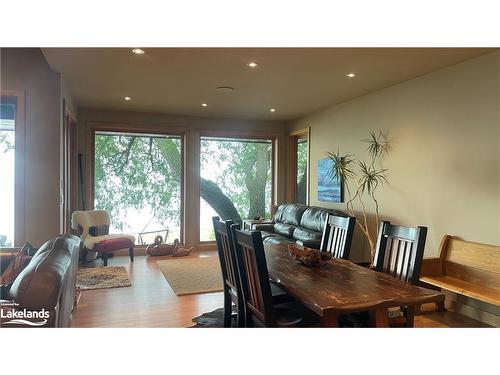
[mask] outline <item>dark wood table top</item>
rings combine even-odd
[[[430,302],[438,302],[444,300],[444,294],[403,282],[393,276],[368,269],[346,260],[338,259],[333,259],[320,267],[306,267],[289,255],[287,245],[265,244],[266,257],[270,279],[276,283],[291,295],[307,306],[320,316],[330,313],[334,314],[359,311],[398,306],[407,306]]]

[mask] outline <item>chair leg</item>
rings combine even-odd
[[[104,264],[104,266],[107,266],[108,264],[108,253],[102,253],[102,257]]]
[[[223,316],[224,328],[227,328],[231,327],[232,304],[231,296],[230,296],[228,291],[226,289],[224,292],[224,303]]]
[[[130,261],[133,262],[134,260],[134,248],[133,246],[129,248],[129,253]]]
[[[415,306],[406,306],[404,310],[404,314],[406,318],[405,328],[413,328],[414,326],[414,320],[415,310]]]

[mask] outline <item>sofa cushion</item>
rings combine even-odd
[[[299,226],[309,230],[322,233],[323,231],[327,215],[329,213],[340,216],[347,216],[341,211],[337,210],[311,206],[306,209],[303,214],[301,218]]]
[[[293,238],[296,240],[306,241],[313,240],[321,240],[322,236],[322,233],[303,228],[299,227],[296,227],[293,233]]]
[[[289,224],[296,226],[300,225],[301,218],[304,212],[308,207],[304,205],[298,204],[284,204],[279,206],[275,215],[275,219],[276,223],[280,223]]]
[[[296,227],[297,226],[281,223],[276,223],[274,226],[274,230],[275,234],[278,234],[285,237],[291,238],[293,237],[293,233]]]

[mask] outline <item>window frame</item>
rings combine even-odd
[[[277,183],[278,181],[278,159],[279,141],[280,133],[270,132],[237,131],[201,129],[198,134],[197,150],[198,157],[196,169],[198,182],[197,185],[198,192],[197,207],[197,229],[195,234],[197,243],[200,249],[210,248],[215,244],[215,240],[209,241],[201,241],[200,236],[200,213],[201,209],[200,205],[201,193],[200,189],[201,181],[201,141],[203,137],[219,138],[240,139],[244,140],[246,139],[267,140],[271,141],[271,145],[272,149],[271,154],[271,201],[269,209],[276,204],[278,189]]]
[[[25,118],[26,114],[25,101],[25,92],[5,90],[0,90],[0,103],[6,100],[15,100],[16,104],[15,137],[15,169],[14,187],[15,191],[14,202],[14,247],[22,246],[26,239],[25,236],[25,149],[26,137]]]
[[[159,136],[178,136],[181,140],[181,159],[182,163],[181,170],[180,217],[180,243],[186,243],[186,217],[185,213],[186,209],[186,204],[185,200],[186,194],[186,140],[187,134],[186,129],[178,128],[166,128],[148,127],[133,125],[129,126],[112,124],[94,123],[90,123],[87,135],[87,149],[88,149],[86,161],[85,174],[88,180],[86,184],[87,192],[85,195],[87,198],[87,203],[85,209],[94,209],[95,175],[95,134],[101,132],[131,134],[141,136],[146,136],[150,135]],[[147,245],[135,245],[136,248],[145,248]]]

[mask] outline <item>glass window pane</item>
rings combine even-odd
[[[273,145],[271,140],[222,138],[218,137],[202,137],[200,151],[201,161],[200,178],[200,241],[209,241],[214,240],[213,228],[211,220],[212,216],[218,216],[225,220],[232,220],[237,223],[244,219],[257,217],[270,217],[270,211],[272,195],[272,149]]]
[[[296,202],[298,203],[307,204],[307,175],[308,153],[308,143],[307,139],[297,139],[296,172]]]
[[[0,216],[0,247],[9,247],[14,246],[14,228],[15,208],[14,204],[15,200],[15,125],[16,103],[4,103],[2,99],[0,114],[0,169],[1,173],[0,186],[0,207],[2,207],[2,213]]]
[[[170,243],[175,239],[181,239],[181,193],[182,167],[181,138],[177,136],[158,136],[109,133],[95,133],[95,175],[94,208],[107,210],[110,214],[112,222],[110,233],[127,233],[135,235],[137,244],[145,244],[152,243],[156,235],[160,235]]]

